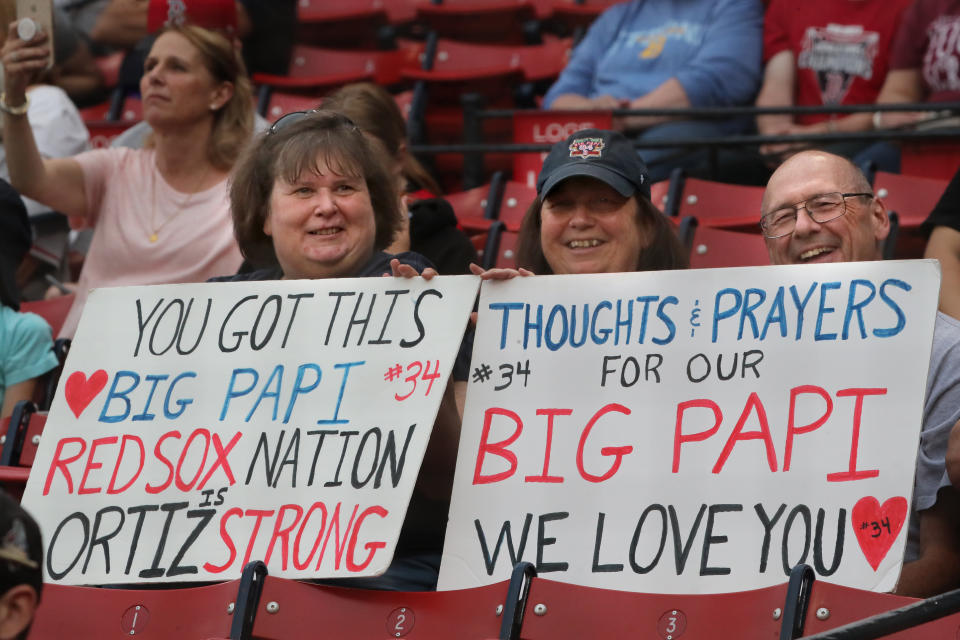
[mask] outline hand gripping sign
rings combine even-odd
[[[483,285],[453,496],[440,577],[440,588],[465,588],[504,580],[518,559],[534,562],[543,577],[590,586],[658,593],[716,593],[758,588],[784,582],[791,567],[805,561],[826,580],[863,589],[889,590],[894,586],[903,558],[939,284],[939,268],[929,261],[523,278]]]
[[[383,278],[180,285],[102,289],[89,296],[23,499],[44,530],[46,578],[66,584],[85,584],[233,579],[250,559],[264,559],[271,574],[295,578],[377,575],[390,563],[420,465],[477,290],[478,278],[457,276],[430,280]]]

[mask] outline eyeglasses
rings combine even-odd
[[[313,109],[309,110],[305,110],[290,112],[282,116],[275,121],[268,131],[268,135],[274,134],[286,127],[312,114],[320,112],[320,109]]]
[[[863,197],[871,199],[875,196],[871,193],[847,193],[833,192],[814,196],[806,200],[770,212],[762,216],[760,222],[762,233],[765,237],[770,239],[783,237],[792,234],[795,230],[799,209],[804,209],[813,221],[822,224],[843,216],[847,212],[846,197]]]

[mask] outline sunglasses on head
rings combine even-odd
[[[310,116],[320,113],[329,114],[332,120],[335,118],[357,130],[357,125],[349,118],[337,112],[316,108],[309,110],[304,110],[291,112],[283,115],[275,121],[268,131],[268,135],[272,135],[285,128]]]

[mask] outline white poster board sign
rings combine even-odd
[[[378,575],[389,565],[440,402],[480,283],[471,276],[424,279],[375,278],[178,285],[100,289],[90,295],[55,398],[23,500],[44,531],[46,580],[67,584],[86,584],[234,579],[250,559],[264,559],[271,575],[298,578]]]
[[[440,589],[466,588],[507,579],[514,561],[530,560],[544,578],[590,586],[652,593],[722,593],[783,583],[792,565],[806,561],[825,580],[864,589],[889,590],[895,585],[903,555],[939,284],[939,268],[932,260],[527,278],[483,284],[453,496],[440,576]]]

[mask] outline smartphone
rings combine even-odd
[[[34,23],[32,26],[28,24],[17,24],[21,37],[33,35],[33,31],[45,34],[47,38],[45,45],[50,50],[47,68],[52,68],[54,60],[53,2],[53,0],[17,0],[17,18],[19,22],[28,19]]]

